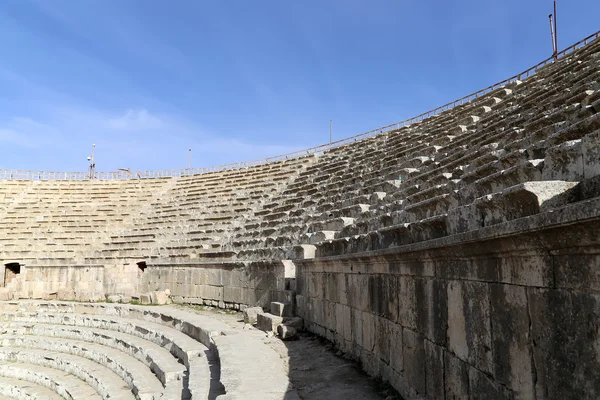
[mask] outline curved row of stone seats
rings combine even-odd
[[[207,357],[208,350],[205,346],[181,332],[173,329],[166,329],[162,326],[151,322],[144,321],[130,320],[109,315],[98,315],[66,313],[64,309],[57,309],[64,312],[60,313],[45,312],[41,314],[37,312],[5,312],[1,320],[5,322],[14,322],[24,324],[33,324],[70,325],[74,327],[84,327],[96,329],[111,330],[135,336],[160,346],[167,350],[186,367],[188,376],[172,376],[165,383],[166,389],[170,392],[180,393],[189,391],[198,394],[201,399],[207,396],[210,386],[210,375]],[[139,388],[143,389],[143,394],[147,394],[149,398],[157,397],[161,391],[153,391],[144,393],[149,389],[143,386],[136,386],[131,379],[129,383],[133,392],[138,394]],[[131,373],[127,367],[139,368],[129,364],[121,365],[124,374]],[[187,378],[188,388],[181,386]],[[67,343],[71,343],[70,339]]]
[[[85,382],[95,390],[104,399],[108,398],[113,399],[134,400],[135,396],[125,382],[106,367],[88,359],[58,352],[35,350],[10,346],[8,349],[0,348],[0,361],[15,363],[21,363],[42,366],[57,370],[63,371],[76,377]],[[155,397],[144,397],[144,399],[152,399]],[[9,368],[15,368],[15,365],[9,365]]]
[[[583,137],[599,127],[600,73],[598,66],[600,41],[596,40],[522,81],[515,81],[473,101],[393,132],[378,135],[329,150],[322,154],[244,168],[156,181],[151,179],[117,182],[26,183],[24,198],[16,200],[6,225],[0,229],[0,258],[36,261],[52,255],[49,259],[78,260],[87,264],[149,258],[154,262],[179,262],[200,259],[218,260],[275,258],[295,254],[294,246],[351,237],[398,224],[415,224],[415,240],[424,240],[445,233],[436,228],[448,223],[443,219],[449,210],[485,203],[481,198],[525,182],[581,179],[572,175],[580,156]],[[127,194],[118,200],[132,209],[115,218],[107,212],[97,221],[82,214],[60,214],[61,203],[82,203],[88,188],[98,201],[113,202],[114,189],[124,186],[143,192],[144,187],[157,189],[143,201]],[[50,193],[57,188],[73,200],[54,201],[41,213],[26,215],[29,208],[36,210],[35,200],[26,203],[29,194]],[[18,191],[11,182],[5,195],[12,200]],[[35,219],[46,214],[49,219],[41,221]],[[455,230],[447,226],[446,234]]]
[[[480,197],[505,191],[507,196],[513,196],[511,187],[526,182],[546,180],[581,181],[581,152],[577,153],[582,137],[600,127],[600,72],[598,68],[599,40],[581,50],[541,70],[531,78],[510,84],[475,101],[397,131],[338,148],[327,153],[297,179],[277,200],[286,207],[260,210],[236,234],[233,248],[248,256],[268,257],[269,251],[255,248],[271,248],[274,259],[282,253],[277,248],[301,243],[314,244],[339,238],[348,238],[397,224],[414,224],[414,242],[456,232],[454,228],[446,229],[446,212],[476,202],[480,207],[484,202]],[[568,188],[564,184],[557,182],[556,188]],[[482,226],[471,222],[470,229]]]
[[[89,327],[48,324],[11,323],[2,326],[2,336],[7,335],[32,335],[38,337],[78,340],[97,344],[107,348],[118,350],[136,359],[152,371],[165,387],[167,392],[182,392],[182,382],[187,373],[185,366],[166,349],[160,345],[136,336],[116,331]],[[176,389],[170,389],[172,385]]]
[[[10,202],[4,210],[0,210],[0,244],[0,260],[35,260],[45,254],[53,254],[55,258],[65,258],[78,262],[83,262],[85,256],[107,237],[110,232],[119,230],[137,211],[149,203],[153,195],[167,187],[171,179],[154,179],[141,182],[135,180],[121,181],[36,181],[25,184],[19,197]],[[14,181],[1,181],[0,186],[0,194],[14,186]]]
[[[157,393],[162,393],[164,389],[162,384],[156,376],[140,361],[120,351],[94,344],[72,339],[68,341],[57,338],[29,335],[0,334],[0,359],[7,359],[7,354],[24,348],[28,353],[32,348],[37,357],[41,356],[45,358],[51,357],[56,352],[73,355],[82,358],[91,360],[98,364],[105,366],[127,383],[133,394],[142,400],[155,398]],[[96,370],[90,370],[87,376],[103,376],[102,382],[106,380],[105,376]],[[77,362],[78,370],[82,372],[87,366]],[[79,360],[75,356],[73,360]]]
[[[235,253],[228,251],[222,251],[224,245],[229,242],[232,229],[243,222],[246,215],[286,187],[288,182],[314,160],[314,155],[289,160],[239,169],[178,178],[168,194],[167,202],[163,197],[152,203],[152,207],[142,211],[131,226],[122,230],[120,234],[114,235],[103,250],[89,259],[137,258],[142,259],[151,259],[156,262],[167,261],[178,262],[204,258],[210,259],[227,260],[235,258]]]
[[[6,396],[11,399],[36,400],[40,399],[51,400],[75,400],[80,399],[101,400],[102,398],[96,391],[79,379],[71,375],[59,372],[50,368],[40,367],[35,365],[16,363],[6,363],[0,362],[0,395]],[[55,375],[62,373],[65,377]],[[33,383],[37,381],[41,383]]]
[[[297,399],[297,395],[291,386],[279,356],[272,350],[261,345],[260,337],[239,334],[221,322],[171,307],[149,307],[113,304],[30,301],[0,302],[0,359],[39,364],[65,370],[73,365],[80,365],[79,371],[68,370],[79,376],[95,366],[106,363],[111,370],[100,375],[112,374],[124,383],[129,394],[137,393],[138,398],[195,398],[256,399]],[[80,354],[86,354],[88,366],[80,360]],[[166,354],[181,362],[180,368]],[[98,381],[90,385],[100,392]],[[180,383],[169,388],[169,382]],[[211,375],[211,363],[214,367]]]

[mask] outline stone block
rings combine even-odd
[[[600,375],[596,372],[600,370],[600,351],[597,345],[600,341],[600,334],[597,323],[600,319],[600,296],[596,294],[558,290],[529,288],[528,293],[529,314],[531,318],[531,340],[536,345],[532,348],[537,375],[536,392],[538,396],[543,393],[545,399],[600,399]]]
[[[535,398],[535,378],[533,368],[533,361],[529,337],[529,317],[527,307],[527,299],[526,290],[523,286],[494,284],[490,287],[491,317],[492,324],[494,328],[492,346],[494,373],[494,378],[502,384],[512,389],[519,398]]]
[[[120,303],[122,299],[122,296],[120,295],[111,295],[107,296],[107,302],[114,303]]]
[[[295,328],[291,326],[281,324],[277,326],[277,333],[279,337],[283,340],[288,340],[293,338],[297,336],[297,332]]]
[[[419,395],[424,396],[426,389],[426,378],[425,371],[426,363],[423,336],[409,329],[403,329],[403,353],[404,375],[408,383]]]
[[[550,180],[581,181],[584,177],[582,147],[582,139],[565,142],[557,146],[546,149],[544,167],[542,174],[542,180]]]
[[[291,303],[285,302],[271,302],[270,308],[271,314],[276,315],[282,317],[292,317],[293,315],[293,308]]]
[[[425,339],[424,344],[425,365],[426,383],[426,397],[429,399],[444,399],[444,359],[443,357],[444,353],[443,348],[434,344]]]
[[[491,334],[488,285],[484,283],[452,281],[448,283],[448,329],[449,349],[462,359],[488,373],[492,373]]]
[[[284,318],[284,325],[289,326],[294,328],[299,332],[303,330],[304,326],[304,322],[302,318],[296,317],[292,317],[290,318]]]
[[[404,369],[403,360],[403,348],[402,333],[403,329],[401,325],[397,324],[390,324],[390,328],[389,353],[390,366],[399,374],[403,373]]]
[[[398,281],[399,291],[398,296],[401,300],[399,303],[399,313],[398,322],[404,327],[405,327],[417,330],[416,322],[417,304],[416,299],[415,278],[411,276],[399,276]]]
[[[152,300],[150,294],[140,294],[139,296],[139,300],[140,304],[144,305],[148,305],[152,304]]]
[[[181,296],[173,296],[172,301],[176,304],[183,304],[184,302],[184,298]]]
[[[583,137],[582,142],[583,163],[584,173],[584,179],[590,179],[600,174],[600,130],[593,131],[595,132],[590,133]]]
[[[248,324],[255,325],[257,322],[257,315],[264,312],[262,308],[260,307],[248,307],[250,308],[245,308],[243,311],[243,316],[244,322]]]
[[[469,367],[469,390],[471,395],[470,399],[475,400],[514,400],[514,394],[510,390],[496,382],[493,381],[490,377],[478,370],[472,367]],[[529,399],[534,397],[520,397],[518,398]]]
[[[164,291],[152,291],[154,292],[150,292],[151,302],[151,304],[162,305],[170,304],[171,302],[170,296]]]
[[[257,313],[257,328],[266,332],[272,332],[277,333],[277,326],[283,323],[283,317],[278,316],[267,313]]]
[[[448,400],[454,400],[469,399],[469,366],[461,360],[448,352],[444,352],[444,361],[445,377],[444,384],[445,398]]]

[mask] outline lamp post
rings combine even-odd
[[[191,154],[192,150],[190,147],[188,150],[188,169],[192,168],[191,167]]]
[[[93,144],[92,147],[92,151],[91,156],[88,156],[87,159],[90,163],[89,168],[89,180],[94,179],[95,173],[95,158],[94,154],[95,150],[95,144]]]

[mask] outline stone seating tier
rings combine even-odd
[[[118,260],[162,259],[174,261],[193,258],[239,259],[288,253],[297,245],[312,245],[369,233],[395,225],[413,224],[413,240],[457,231],[448,221],[471,207],[483,207],[485,197],[502,198],[508,189],[529,182],[564,181],[579,182],[594,176],[582,174],[585,169],[594,170],[593,161],[583,162],[584,155],[590,152],[589,136],[600,128],[600,89],[598,64],[600,44],[597,40],[520,81],[516,81],[467,103],[407,127],[354,142],[314,155],[248,167],[174,178],[146,179],[122,181],[44,182],[0,182],[0,197],[11,200],[0,212],[3,223],[0,229],[0,256],[6,259],[55,257],[90,263]],[[471,221],[464,225],[478,230],[478,223]],[[57,239],[70,236],[72,241]]]
[[[0,302],[0,384],[4,384],[0,390],[0,394],[22,398],[44,394],[52,398],[179,399],[191,398],[262,399],[298,398],[290,384],[277,353],[261,345],[260,338],[254,335],[240,335],[221,322],[171,307],[148,307],[114,304],[22,301],[18,302]],[[239,357],[240,350],[244,352],[245,357]],[[269,388],[269,393],[265,393],[265,386]]]

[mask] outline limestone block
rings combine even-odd
[[[297,336],[297,332],[295,328],[291,326],[281,324],[277,326],[277,333],[279,337],[283,340],[288,340]]]
[[[543,181],[544,180],[582,181],[584,177],[582,139],[566,142],[550,148],[546,151],[542,176]]]
[[[443,348],[434,344],[427,340],[424,341],[425,349],[426,393],[427,398],[434,399],[444,399],[444,353]]]
[[[409,385],[419,393],[424,394],[426,381],[425,370],[425,354],[423,337],[409,329],[403,329],[403,351],[404,373]]]
[[[283,317],[276,316],[268,313],[257,313],[257,328],[266,332],[272,332],[277,333],[277,326],[283,323]]]
[[[519,398],[535,398],[535,380],[532,368],[532,355],[529,340],[529,319],[527,307],[527,297],[526,290],[523,286],[495,284],[490,287],[490,295],[492,324],[494,328],[492,346],[492,352],[494,356],[494,376],[496,380],[515,391]]]
[[[282,317],[292,317],[293,315],[293,308],[291,303],[285,302],[271,302],[270,308],[271,314],[276,315]]]
[[[292,317],[290,318],[284,318],[284,325],[292,327],[295,329],[299,332],[303,330],[304,326],[304,322],[302,318],[298,317]]]
[[[121,301],[121,295],[110,295],[107,297],[107,301],[113,303],[120,303]]]
[[[257,322],[257,315],[264,312],[262,308],[260,307],[248,307],[250,308],[245,308],[243,311],[243,316],[244,322],[248,324],[255,325]]]
[[[600,318],[600,298],[597,294],[574,291],[570,292],[562,290],[527,288],[527,297],[531,319],[531,341],[536,344],[532,348],[536,371],[536,393],[544,393],[546,399],[595,399],[600,397],[600,377],[597,372],[600,368],[600,356],[596,344],[599,340],[597,322]]]
[[[139,296],[139,300],[140,304],[145,305],[153,304],[152,303],[151,294],[140,294]]]
[[[305,296],[300,295],[296,295],[296,314],[300,317],[305,318],[306,316],[306,301]]]
[[[172,301],[176,304],[180,304],[184,303],[184,298],[181,296],[173,296]]]
[[[600,174],[600,130],[590,133],[583,137],[582,142],[583,163],[584,175],[584,179],[589,179]]]
[[[171,302],[170,298],[165,291],[154,291],[150,293],[151,304],[155,304],[160,305],[170,304]]]
[[[577,184],[577,182],[558,181],[537,181],[533,182],[525,182],[508,188],[499,193],[488,195],[477,199],[473,202],[481,215],[483,226],[488,226],[536,214],[571,202],[576,199],[576,195],[572,190]]]
[[[491,379],[485,374],[473,367],[469,367],[468,376],[469,374],[469,391],[474,395],[470,398],[495,399],[511,399],[515,398],[514,395],[510,390]],[[534,398],[532,397],[519,397],[517,398]]]
[[[444,352],[444,362],[445,376],[444,383],[445,399],[469,399],[469,366],[464,362],[449,352]]]

